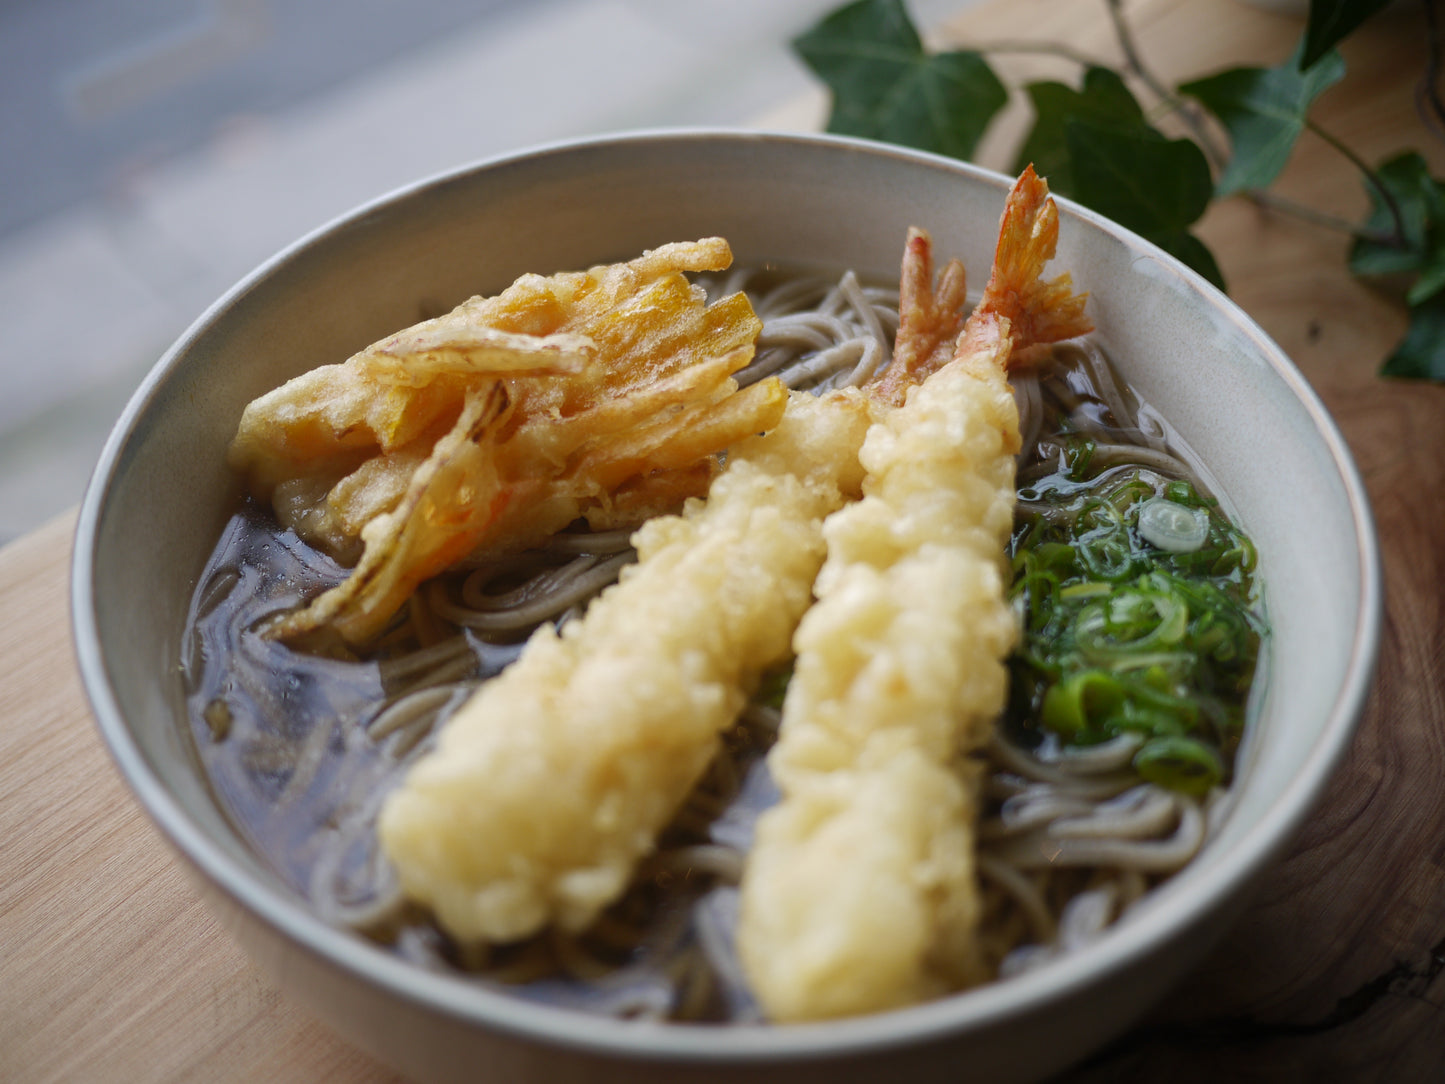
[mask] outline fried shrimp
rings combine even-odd
[[[787,658],[795,625],[811,601],[813,580],[824,557],[822,519],[857,494],[862,474],[856,455],[872,416],[864,397],[852,391],[790,397],[782,422],[769,433],[735,444],[706,501],[690,501],[682,515],[653,518],[634,535],[639,560],[576,621],[535,632],[518,661],[478,691],[444,726],[435,749],[418,763],[382,808],[378,836],[406,895],[431,907],[443,928],[461,941],[509,941],[551,925],[581,931],[624,891],[636,868],[717,752],[720,733],[734,722],[765,669]]]
[[[1024,349],[1091,330],[1066,275],[1047,284],[1038,277],[1055,250],[1058,212],[1031,168],[1020,178],[1007,201],[990,281],[955,345],[949,338],[954,316],[938,307],[941,298],[958,311],[962,277],[947,269],[931,293],[927,235],[911,233],[902,278],[916,310],[901,321],[920,338],[879,384],[880,398],[904,404],[879,416],[863,444],[864,498],[832,515],[824,525],[828,556],[814,587],[818,600],[803,618],[795,638],[797,661],[784,703],[781,735],[768,760],[783,800],[762,816],[743,877],[738,949],[752,988],[770,1018],[781,1021],[841,1016],[902,1006],[982,980],[975,935],[980,909],[972,861],[978,769],[966,757],[984,743],[1007,697],[1006,657],[1016,638],[1015,620],[1008,605],[1004,550],[1013,522],[1014,461],[1021,439],[1006,368]]]

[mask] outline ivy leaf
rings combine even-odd
[[[980,54],[963,50],[929,55],[900,0],[858,0],[831,13],[792,43],[804,61],[833,91],[833,106],[827,129],[831,132],[881,140],[966,159],[970,157],[988,124],[1007,101],[1007,90]]]
[[[1067,197],[1075,195],[1072,165],[1065,139],[1065,123],[1072,118],[1080,118],[1105,126],[1134,130],[1147,127],[1143,111],[1119,75],[1110,69],[1091,67],[1086,70],[1080,91],[1059,82],[1035,82],[1026,87],[1034,108],[1035,123],[1019,152],[1013,170],[1018,175],[1030,162],[1041,175],[1047,177],[1052,190]]]
[[[1073,165],[1075,183],[1080,196],[1091,207],[1139,233],[1188,227],[1202,215],[1209,204],[1213,188],[1207,162],[1199,148],[1189,139],[1169,140],[1151,129],[1140,131],[1119,130],[1074,118],[1065,123],[1065,138]]]
[[[1086,70],[1080,90],[1055,82],[1034,83],[1027,88],[1034,106],[1035,123],[1019,154],[1015,173],[1032,161],[1054,191],[1073,198],[1151,240],[1223,288],[1223,278],[1211,253],[1187,228],[1206,210],[1213,190],[1209,167],[1200,149],[1189,140],[1170,141],[1148,124],[1143,111],[1117,72],[1095,66]]]
[[[1350,252],[1350,269],[1357,275],[1368,277],[1391,275],[1415,276],[1406,294],[1411,318],[1407,333],[1381,367],[1381,375],[1445,382],[1445,183],[1431,176],[1427,162],[1417,152],[1405,152],[1380,164],[1374,174],[1392,198],[1400,216],[1398,243],[1358,238]],[[1397,221],[1381,192],[1372,184],[1367,185],[1374,206],[1363,228],[1375,235],[1388,237],[1397,233]]]
[[[1232,146],[1232,157],[1216,189],[1220,197],[1247,189],[1268,187],[1282,171],[1305,124],[1310,107],[1319,94],[1345,76],[1345,65],[1338,53],[1328,52],[1307,73],[1300,70],[1299,59],[1303,41],[1289,61],[1275,68],[1234,68],[1178,87],[1179,92],[1194,97],[1219,118],[1229,133]]]
[[[1407,333],[1386,361],[1380,371],[1382,375],[1445,382],[1445,295],[1436,295],[1425,303],[1410,308],[1411,321]]]
[[[1406,296],[1407,303],[1413,305],[1419,304],[1439,294],[1445,287],[1445,252],[1435,251],[1432,255],[1432,261],[1422,271],[1420,275],[1408,290]]]
[[[1359,276],[1417,275],[1406,296],[1409,304],[1417,305],[1445,289],[1445,184],[1431,176],[1427,162],[1416,152],[1405,152],[1379,165],[1375,176],[1389,193],[1400,213],[1402,236],[1394,243],[1362,237],[1353,242],[1349,260],[1350,269]],[[1375,185],[1366,185],[1374,205],[1363,229],[1370,234],[1387,237],[1397,232],[1396,220],[1384,198]]]
[[[1075,198],[1177,256],[1223,290],[1224,284],[1217,264],[1205,246],[1187,230],[1205,212],[1214,190],[1208,163],[1199,147],[1189,139],[1170,140],[1146,125],[1136,129],[1116,128],[1073,117],[1064,123],[1065,142],[1071,163]]]
[[[1392,0],[1311,0],[1300,65],[1301,70],[1309,70],[1336,45],[1369,18],[1385,8]]]

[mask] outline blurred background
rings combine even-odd
[[[627,129],[695,125],[795,128],[821,125],[826,99],[787,44],[839,0],[0,0],[0,544],[78,503],[107,433],[134,389],[167,346],[227,288],[278,249],[362,202],[437,171],[543,142]],[[974,0],[909,0],[914,20],[926,31]]]

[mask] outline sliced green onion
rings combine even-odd
[[[1224,762],[1218,751],[1205,742],[1186,736],[1161,736],[1152,738],[1141,747],[1134,757],[1134,767],[1141,777],[1160,786],[1200,797],[1223,780],[1225,772]]]
[[[1126,689],[1118,678],[1104,670],[1093,669],[1074,674],[1051,686],[1044,697],[1041,715],[1043,724],[1056,732],[1068,735],[1077,735],[1100,730],[1102,722],[1121,711],[1127,696]]]
[[[1061,599],[1072,600],[1091,598],[1109,594],[1116,589],[1114,584],[1095,582],[1086,582],[1071,585],[1060,590],[1059,594]]]
[[[1140,467],[1106,467],[1094,478],[1054,475],[1033,481],[1035,499],[1021,516],[1010,546],[1013,581],[1010,597],[1020,617],[1022,639],[1011,660],[1010,724],[1025,732],[1050,731],[1064,747],[1097,744],[1125,731],[1147,737],[1136,767],[1142,776],[1189,793],[1202,792],[1228,775],[1227,763],[1238,745],[1263,626],[1252,608],[1257,555],[1252,545],[1193,484]],[[1156,532],[1156,519],[1187,531],[1191,548]]]
[[[1138,512],[1138,529],[1141,536],[1152,545],[1171,553],[1189,553],[1199,550],[1207,541],[1209,533],[1209,516],[1203,509],[1187,507],[1167,498],[1154,497],[1143,502]]]

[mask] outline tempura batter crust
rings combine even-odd
[[[1003,558],[1013,522],[1015,458],[1020,446],[1017,409],[1005,374],[1023,350],[1092,330],[1067,275],[1046,283],[1040,273],[1055,251],[1059,221],[1046,186],[1029,167],[1007,200],[990,280],[948,360],[949,314],[938,301],[961,293],[950,268],[929,291],[930,241],[923,231],[911,231],[903,266],[904,330],[918,345],[876,388],[879,398],[904,405],[880,412],[859,456],[867,473],[864,499],[832,515],[823,528],[829,554],[816,584],[817,599],[794,638],[798,661],[784,704],[781,736],[768,761],[783,797],[759,822],[743,878],[738,950],[752,988],[769,1017],[780,1022],[858,1014],[904,1006],[984,979],[976,938],[980,907],[973,857],[977,770],[966,757],[984,743],[1007,698],[1006,659],[1016,635]]]
[[[761,818],[744,879],[739,947],[751,984],[771,1019],[792,1020],[855,1014],[910,1004],[981,979],[973,947],[979,907],[973,861],[977,774],[963,756],[984,742],[1007,694],[1005,659],[1016,635],[1000,561],[1012,523],[1017,412],[1000,364],[977,371],[955,363],[933,377],[869,432],[861,457],[868,472],[864,499],[831,516],[824,528],[829,554],[816,586],[818,601],[803,619],[794,642],[799,661],[785,701],[783,734],[768,761],[785,799]]]
[[[856,457],[871,416],[867,401],[855,392],[817,398],[795,393],[777,430],[736,445],[705,502],[690,501],[683,514],[650,520],[635,536],[640,561],[561,633],[539,629],[518,661],[479,691],[445,726],[435,750],[417,765],[385,806],[379,824],[381,842],[408,896],[431,906],[444,929],[462,941],[510,941],[552,924],[579,931],[622,894],[639,859],[652,851],[658,834],[698,780],[765,669],[787,658],[796,624],[811,601],[813,580],[824,557],[821,520],[859,490],[862,472]]]

